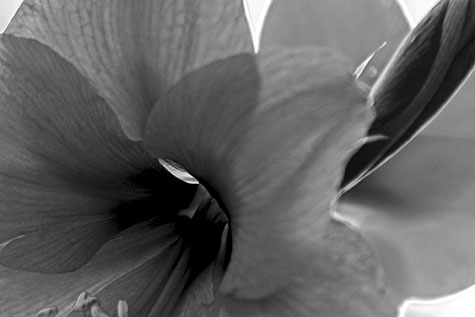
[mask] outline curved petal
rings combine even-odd
[[[9,292],[0,292],[0,315],[17,316],[31,316],[40,311],[49,309],[57,312],[58,316],[81,316],[91,308],[86,306],[79,310],[76,300],[82,293],[87,292],[96,298],[98,303],[92,308],[113,316],[119,301],[127,303],[130,316],[169,316],[177,307],[177,303],[188,291],[189,286],[216,257],[219,250],[224,224],[221,212],[213,200],[209,201],[197,208],[194,218],[178,217],[167,223],[157,218],[142,223],[125,230],[104,245],[89,263],[74,272],[55,274],[32,273],[0,267],[0,285]]]
[[[372,242],[384,263],[390,285],[403,299],[411,296],[420,297],[434,297],[456,292],[475,283],[475,215],[473,211],[475,183],[475,144],[473,140],[459,139],[436,136],[419,136],[397,155],[344,196],[338,209],[342,216],[348,219]]]
[[[189,284],[194,281],[209,264],[216,259],[221,243],[221,237],[225,223],[221,216],[221,211],[214,200],[210,205],[205,204],[196,211],[196,215],[191,219],[185,217],[175,222],[176,232],[180,238],[170,245],[168,253],[160,255],[143,263],[132,271],[125,274],[101,289],[96,295],[101,301],[101,306],[110,312],[114,311],[118,298],[129,302],[129,310],[132,316],[170,316],[178,307],[177,302],[187,293]],[[157,246],[163,245],[163,241],[158,241]]]
[[[25,0],[5,32],[15,35],[35,39],[51,47],[70,62],[74,64],[78,70],[94,84],[100,94],[110,105],[117,115],[127,136],[135,140],[140,139],[144,130],[146,118],[153,104],[170,85],[175,82],[187,72],[213,60],[242,52],[252,52],[252,43],[244,13],[241,0],[197,0],[193,1],[183,0],[73,0],[67,1],[45,0]]]
[[[148,263],[164,261],[171,257],[175,257],[176,250],[180,243],[180,238],[172,224],[155,227],[143,224],[127,230],[104,245],[90,263],[74,272],[49,275],[49,274],[34,273],[14,270],[2,267],[0,269],[0,285],[9,292],[0,292],[0,314],[7,316],[33,316],[42,309],[49,307],[57,307],[60,316],[67,316],[73,309],[76,299],[83,290],[95,295],[128,274],[142,270]],[[122,291],[133,293],[134,287]],[[120,298],[115,298],[114,309]],[[130,302],[131,306],[136,303]]]
[[[278,316],[278,308],[292,316],[306,316],[337,312],[344,316],[385,316],[391,305],[386,302],[379,283],[361,272],[368,270],[375,274],[372,260],[364,264],[354,259],[373,259],[365,243],[344,225],[335,224],[330,217],[331,204],[336,193],[345,161],[364,136],[373,116],[366,99],[366,92],[354,79],[349,62],[333,51],[310,48],[296,50],[262,51],[256,59],[248,55],[240,55],[213,63],[185,77],[156,104],[150,116],[144,141],[147,149],[154,155],[177,162],[209,188],[229,215],[232,240],[232,252],[219,291],[224,300],[220,305],[232,316]],[[333,290],[326,293],[325,289],[339,290],[344,296],[332,298]],[[173,131],[168,138],[159,137],[167,131]]]
[[[318,244],[320,251],[320,257],[317,261],[313,261],[305,273],[304,279],[293,283],[264,298],[257,299],[246,299],[238,298],[232,294],[224,294],[218,291],[221,276],[218,267],[209,267],[193,285],[178,316],[182,317],[195,316],[227,316],[234,317],[257,316],[261,317],[290,316],[299,316],[380,317],[395,317],[397,304],[384,289],[384,274],[371,249],[361,236],[342,224],[332,220],[328,225]]]
[[[142,197],[147,194],[140,188],[134,188],[132,177],[155,164],[143,151],[141,145],[131,142],[122,132],[115,115],[84,78],[66,61],[47,47],[35,41],[2,35],[0,40],[0,166],[0,241],[3,245],[0,254],[0,263],[7,266],[29,270],[51,272],[72,270],[86,263],[104,242],[124,227],[120,220],[125,216],[112,210],[122,201]]]
[[[387,46],[377,53],[364,75],[370,83],[374,82],[377,72],[382,70],[404,37],[409,31],[409,24],[397,0],[354,0],[350,1],[340,0],[274,0],[268,12],[262,32],[261,47],[265,48],[276,44],[294,47],[313,45],[335,48],[339,50],[352,58],[355,67],[361,63],[386,41]]]
[[[444,0],[439,2],[410,34],[371,91],[376,111],[376,118],[369,132],[369,136],[378,136],[377,140],[364,145],[351,159],[348,165],[342,187],[346,190],[384,163],[409,142],[441,111],[473,69],[475,62],[475,0]]]
[[[475,131],[473,128],[475,116],[475,108],[473,100],[475,100],[475,76],[472,74],[460,88],[460,89],[453,97],[448,105],[444,109],[421,133],[425,135],[438,135],[461,138],[475,138]],[[417,0],[406,0],[410,10],[417,20],[421,19],[427,12],[432,7],[440,0],[427,0],[423,1]]]

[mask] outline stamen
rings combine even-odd
[[[96,317],[111,317],[104,312],[100,306],[99,300],[91,295],[87,292],[82,292],[79,296],[72,310],[78,312],[83,312],[85,316]],[[127,302],[120,300],[117,307],[117,317],[128,317],[128,306]]]
[[[55,305],[54,307],[51,307],[43,309],[36,314],[36,317],[55,317],[58,313],[58,309]]]
[[[91,313],[91,317],[111,317],[108,315],[96,304],[97,305],[93,305],[90,312]]]
[[[187,217],[191,219],[194,215],[195,213],[206,200],[206,197],[209,196],[207,190],[202,185],[198,185],[195,195],[192,201],[188,207],[179,211],[178,215]]]
[[[118,317],[128,317],[128,305],[126,301],[124,301],[120,300],[118,304]]]
[[[363,139],[365,143],[370,143],[382,140],[384,140],[388,139],[388,137],[384,135],[378,134],[374,134],[376,135],[370,135]]]
[[[73,309],[73,311],[81,312],[85,312],[89,311],[92,307],[94,305],[98,304],[98,301],[96,297],[94,297],[87,292],[82,292],[77,299]]]

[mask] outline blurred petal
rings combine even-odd
[[[404,299],[410,296],[423,297],[431,297],[445,295],[458,291],[475,283],[475,213],[473,213],[475,184],[475,141],[437,136],[433,137],[420,136],[413,140],[405,149],[368,177],[344,196],[338,210],[343,216],[355,224],[360,232],[364,234],[376,248],[384,264],[390,286]]]
[[[382,164],[413,138],[445,105],[471,71],[475,62],[475,0],[445,0],[440,2],[434,8],[411,33],[388,67],[373,88],[371,94],[376,112],[376,118],[369,132],[370,136],[385,136],[375,142],[371,142],[363,146],[349,162],[343,183],[343,187],[350,186]]]
[[[143,151],[141,145],[133,143],[123,134],[115,115],[84,78],[67,62],[49,48],[35,41],[2,35],[0,39],[0,160],[0,243],[4,243],[0,255],[0,264],[11,267],[34,271],[53,272],[73,270],[86,263],[104,242],[124,227],[123,215],[114,214],[113,209],[122,201],[147,196],[141,188],[135,188],[132,177],[155,164]]]
[[[396,0],[354,0],[350,1],[338,0],[274,0],[267,15],[263,29],[260,47],[265,48],[277,44],[286,46],[297,47],[312,45],[335,48],[339,50],[352,58],[355,67],[385,42],[388,42],[387,46],[376,55],[367,69],[370,83],[374,82],[376,76],[374,72],[382,70],[404,37],[409,31],[409,24]]]
[[[7,29],[7,33],[35,39],[49,46],[77,67],[81,74],[88,78],[98,90],[99,95],[105,98],[117,115],[127,136],[135,140],[140,139],[143,133],[146,118],[154,103],[168,87],[186,73],[216,59],[243,52],[252,52],[252,43],[244,13],[241,0],[133,0],[70,0],[66,1],[46,0],[25,0]]]
[[[383,273],[377,259],[373,256],[373,251],[361,236],[342,224],[332,220],[326,228],[324,233],[316,246],[320,252],[319,257],[311,262],[303,280],[297,280],[272,294],[258,300],[237,298],[231,294],[224,294],[217,291],[219,287],[219,269],[211,267],[202,274],[187,294],[186,309],[179,314],[180,317],[195,316],[226,316],[235,317],[258,316],[262,317],[293,316],[384,317],[395,317],[397,304],[385,290]]]
[[[331,220],[330,211],[346,158],[358,145],[372,119],[371,107],[366,103],[366,91],[354,80],[351,64],[333,51],[311,48],[296,50],[262,51],[256,59],[248,55],[240,55],[216,62],[186,76],[155,105],[148,122],[144,141],[147,149],[154,155],[177,162],[209,188],[229,216],[232,241],[232,254],[219,289],[221,299],[214,305],[232,316],[275,316],[281,314],[291,316],[308,316],[337,311],[342,316],[392,316],[380,313],[396,308],[385,301],[382,285],[377,283],[377,265],[363,240],[345,226]],[[169,132],[170,138],[160,137]]]

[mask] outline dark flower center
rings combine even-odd
[[[116,223],[119,229],[123,230],[142,221],[151,221],[152,225],[159,226],[168,223],[174,223],[179,234],[186,242],[190,250],[190,260],[189,265],[190,273],[190,282],[217,257],[221,247],[222,236],[224,229],[228,222],[228,217],[222,210],[219,204],[201,184],[189,184],[177,178],[164,169],[156,169],[150,168],[128,178],[127,182],[144,195],[137,199],[120,202],[118,206],[111,210],[115,217]],[[191,213],[182,214],[182,211],[190,208]],[[226,241],[230,241],[229,237]]]
[[[115,217],[118,227],[122,230],[140,222],[153,219],[160,223],[170,222],[176,217],[179,211],[189,206],[195,195],[197,186],[188,184],[176,178],[165,170],[159,170],[151,168],[144,170],[140,173],[132,176],[127,179],[127,183],[131,184],[133,188],[142,193],[138,199],[123,201],[118,204],[111,212]]]

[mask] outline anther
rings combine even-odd
[[[82,312],[91,317],[111,317],[106,313],[104,312],[100,306],[99,300],[97,298],[86,292],[82,292],[78,298],[73,308],[73,311]],[[128,305],[125,301],[119,300],[117,307],[117,317],[128,317]],[[47,317],[50,315],[44,315]]]
[[[128,317],[128,305],[126,301],[124,301],[120,300],[118,304],[118,309],[117,307],[118,313],[118,317]]]
[[[97,298],[92,296],[92,295],[87,292],[84,292],[79,295],[73,308],[73,311],[81,312],[85,312],[89,311],[92,307],[94,305],[98,304],[98,302]]]
[[[58,309],[55,305],[54,307],[51,307],[40,310],[36,315],[36,317],[55,317],[58,313]]]
[[[92,306],[90,311],[91,315],[91,317],[111,317],[105,313],[99,306],[100,305],[96,304]]]

